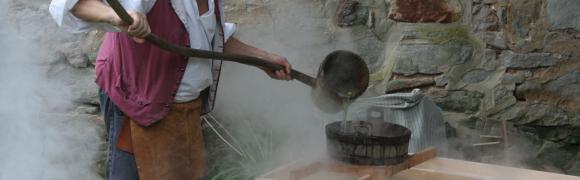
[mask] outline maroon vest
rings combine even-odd
[[[105,36],[98,55],[96,64],[97,84],[101,87],[120,110],[143,126],[148,126],[164,118],[167,114],[172,105],[187,64],[187,57],[181,56],[159,48],[148,42],[141,44],[136,43],[129,37],[122,33],[114,32],[109,32]],[[170,0],[157,0],[147,16],[152,33],[170,42],[184,46],[189,47],[189,37],[187,31],[172,7]],[[213,93],[203,93],[207,101],[211,94],[212,102],[206,103],[206,113],[212,108],[216,90],[209,91]],[[216,18],[221,26],[221,17],[219,5],[216,0]],[[219,78],[220,63],[216,65],[217,74],[214,79]],[[223,35],[223,29],[220,25],[219,35]]]

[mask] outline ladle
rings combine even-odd
[[[321,110],[328,112],[336,112],[341,110],[341,104],[345,101],[354,100],[364,93],[368,85],[369,77],[369,72],[366,64],[361,57],[354,53],[348,51],[340,50],[331,53],[327,56],[321,65],[318,72],[317,79],[293,69],[291,71],[291,76],[295,79],[314,88],[312,93],[314,97],[315,103]],[[209,51],[184,47],[174,44],[162,39],[151,32],[144,39],[161,48],[188,57],[193,57],[224,60],[274,70],[284,69],[282,65],[276,64],[259,58],[234,54]],[[121,19],[128,24],[132,24],[133,20],[127,12],[117,0],[107,0],[108,3]]]

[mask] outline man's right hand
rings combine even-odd
[[[146,15],[140,12],[128,12],[131,17],[133,18],[134,22],[133,24],[128,24],[122,21],[112,8],[100,0],[79,0],[72,9],[71,12],[77,17],[86,21],[93,22],[102,22],[109,23],[117,27],[128,35],[132,37],[136,42],[141,43],[145,42],[143,38],[150,34],[151,32]]]
[[[109,22],[113,25],[117,27],[130,36],[134,38],[132,39],[138,43],[142,43],[145,41],[144,38],[151,33],[147,18],[143,13],[139,12],[128,12],[129,14],[133,19],[133,24],[127,24],[116,15],[112,17],[115,17]]]

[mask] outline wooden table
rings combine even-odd
[[[281,167],[265,174],[255,180],[358,180],[382,180],[386,179],[397,180],[493,180],[580,180],[580,177],[545,172],[516,168],[487,164],[437,157],[434,149],[430,148],[417,154],[403,163],[393,166],[356,166],[350,165],[327,158],[322,158],[315,160],[298,161]]]

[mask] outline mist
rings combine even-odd
[[[47,56],[49,57],[51,47],[59,44],[40,43],[34,39],[48,34],[39,34],[46,31],[44,24],[34,24],[27,22],[17,23],[9,18],[8,7],[11,2],[2,0],[0,11],[0,135],[0,179],[49,179],[61,180],[70,179],[98,179],[92,168],[95,156],[100,143],[99,130],[95,124],[76,114],[66,112],[72,108],[72,91],[64,84],[56,79],[48,78]],[[45,22],[51,25],[52,22]]]
[[[238,131],[238,138],[242,144],[254,140],[257,136],[268,140],[275,146],[265,163],[271,165],[270,169],[299,159],[320,158],[326,156],[326,144],[325,125],[331,122],[342,120],[342,112],[330,113],[320,110],[314,103],[311,94],[312,88],[296,80],[290,81],[279,81],[271,79],[262,71],[258,68],[227,62],[223,65],[214,114],[216,118],[226,124],[230,131]],[[315,77],[318,71],[320,64],[328,54],[336,50],[358,51],[356,41],[348,29],[333,29],[329,24],[331,20],[325,13],[334,13],[337,7],[322,1],[269,1],[267,7],[261,7],[258,2],[249,12],[226,12],[227,17],[239,25],[234,36],[247,43],[273,53],[286,57],[294,69]]]

